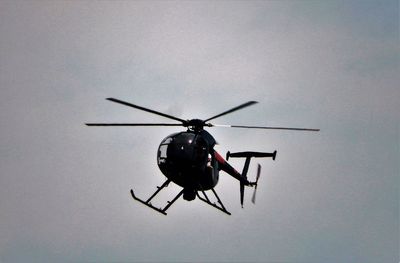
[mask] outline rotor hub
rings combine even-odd
[[[199,119],[191,119],[186,122],[185,126],[187,126],[189,130],[194,131],[199,131],[203,130],[204,126],[206,125],[204,121]]]

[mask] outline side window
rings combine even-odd
[[[162,144],[164,145],[160,145],[158,155],[158,164],[161,164],[166,162],[167,155],[167,151],[168,145],[166,144]]]
[[[166,138],[162,143],[163,144],[168,144],[172,142],[174,140],[170,137]]]

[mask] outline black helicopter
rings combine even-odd
[[[168,179],[145,201],[135,196],[132,189],[131,194],[134,199],[165,215],[169,207],[182,195],[184,200],[191,201],[197,197],[206,203],[229,215],[231,214],[226,209],[214,189],[218,182],[220,170],[224,171],[239,181],[240,185],[240,199],[241,205],[243,208],[244,194],[245,185],[256,189],[262,166],[258,165],[256,180],[251,183],[247,178],[247,174],[251,158],[270,157],[275,160],[277,151],[270,153],[262,152],[254,152],[250,151],[233,153],[227,152],[225,160],[214,148],[216,141],[211,134],[204,130],[205,127],[221,127],[263,129],[289,130],[306,131],[319,131],[319,129],[276,127],[229,125],[215,125],[210,123],[210,121],[225,115],[252,105],[258,103],[255,101],[250,101],[226,111],[204,120],[198,119],[186,120],[173,116],[113,98],[107,98],[107,100],[144,111],[168,118],[180,122],[178,123],[86,123],[87,126],[183,126],[188,130],[172,134],[163,139],[158,149],[157,159],[158,165],[161,171]],[[166,206],[162,208],[158,208],[152,205],[151,201],[163,188],[167,187],[171,181],[183,188],[171,201],[168,201]],[[236,170],[227,162],[230,157],[245,158],[245,163],[241,173]],[[206,191],[211,190],[219,204],[212,202],[206,193]],[[255,202],[255,190],[251,201]]]

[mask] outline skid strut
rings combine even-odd
[[[152,205],[150,201],[164,188],[172,181],[170,180],[168,180],[161,185],[162,186],[157,187],[157,190],[145,201],[135,196],[134,192],[131,188],[131,194],[134,199],[151,208],[165,215],[167,215],[166,211],[167,211],[170,206],[182,195],[184,190],[182,189],[172,200],[167,202],[167,205],[163,208],[158,208]]]
[[[227,211],[219,197],[213,188],[211,189],[218,202],[220,206],[219,207],[216,203],[212,203],[205,192],[206,191],[201,190],[201,191],[204,196],[204,198],[198,194],[200,193],[198,192],[196,193],[198,198],[202,201],[225,213],[229,215],[231,215],[232,214],[228,211]]]

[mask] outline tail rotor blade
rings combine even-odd
[[[257,173],[256,179],[255,186],[252,198],[252,200],[251,200],[254,205],[255,203],[256,197],[256,193],[258,181],[260,177],[261,170],[261,166],[262,165],[258,164]]]
[[[256,196],[256,192],[257,186],[255,186],[255,187],[252,198],[251,200],[253,204],[255,204]]]
[[[262,165],[258,164],[257,170],[256,183],[257,186],[257,183],[259,179],[261,171],[261,166]]]
[[[242,208],[243,208],[244,198],[244,190],[245,186],[243,182],[241,180],[240,185],[240,199]]]

